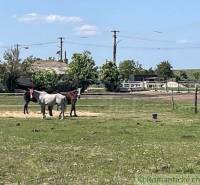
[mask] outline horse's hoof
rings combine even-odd
[[[74,115],[74,117],[78,117],[78,115]]]

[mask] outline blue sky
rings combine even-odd
[[[58,37],[62,36],[66,38],[64,46],[67,52],[67,57],[71,58],[72,53],[79,52],[86,50],[90,50],[98,66],[105,62],[106,59],[112,59],[112,44],[113,40],[111,30],[115,29],[120,30],[118,38],[117,57],[118,63],[125,59],[133,59],[142,64],[145,68],[154,67],[163,60],[169,60],[175,69],[194,68],[200,68],[200,0],[194,0],[187,1],[179,0],[168,0],[164,1],[158,0],[102,0],[100,1],[90,0],[1,0],[0,13],[1,23],[0,36],[0,56],[1,60],[5,49],[17,43],[26,45],[30,45],[28,50],[20,48],[20,56],[23,58],[32,55],[37,57],[46,58],[49,56],[57,57],[56,54],[59,44]],[[37,43],[47,43],[49,42],[56,42],[43,45],[31,45]]]

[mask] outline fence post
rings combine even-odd
[[[197,101],[198,95],[197,97],[198,92],[198,88],[195,84],[195,113],[197,113],[198,112],[197,107]]]
[[[179,81],[177,82],[178,84],[178,93],[180,93],[180,90]]]
[[[171,94],[172,109],[174,112],[175,107],[174,98],[173,88]]]
[[[166,82],[166,92],[168,92],[168,85],[166,80],[165,84]]]

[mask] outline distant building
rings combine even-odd
[[[30,77],[24,77],[23,76],[19,77],[16,81],[16,85],[17,89],[23,89],[34,88],[35,86],[32,81]]]
[[[54,70],[56,73],[60,75],[65,74],[66,70],[67,70],[68,64],[64,62],[58,61],[43,60],[39,60],[37,61],[36,61],[31,65],[30,70],[33,73],[40,71],[49,70]],[[34,88],[35,86],[32,81],[30,77],[26,77],[22,76],[16,80],[16,84],[18,89],[25,89],[33,87]]]
[[[39,60],[35,62],[34,62],[31,67],[31,71],[34,72],[48,70],[53,70],[58,74],[65,74],[66,71],[68,67],[68,64],[64,62],[58,61],[41,60]]]
[[[156,75],[131,75],[129,79],[130,82],[135,81],[148,81],[149,82],[159,81],[163,80]]]

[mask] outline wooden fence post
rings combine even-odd
[[[197,113],[198,112],[197,105],[198,92],[198,88],[199,87],[195,86],[195,113]]]
[[[173,88],[171,94],[172,109],[174,112],[175,107],[174,98]]]
[[[166,81],[166,92],[168,92],[168,81]]]

